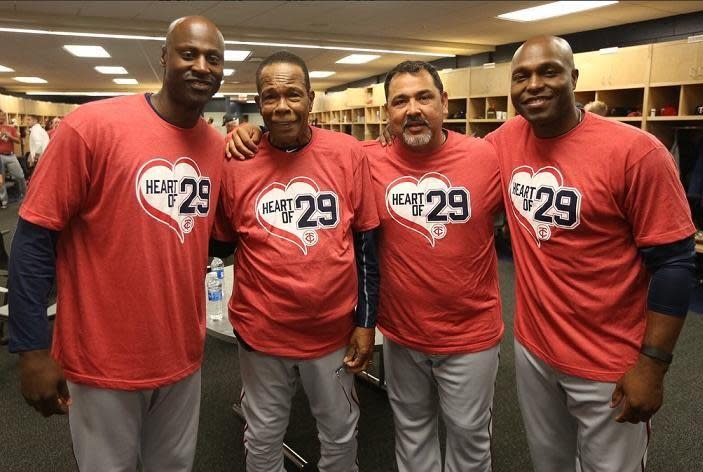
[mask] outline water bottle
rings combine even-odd
[[[224,313],[224,299],[223,280],[219,279],[214,271],[207,274],[206,282],[208,302],[207,300],[207,313],[211,320],[219,321],[223,319]]]
[[[216,257],[214,257],[211,262],[210,267],[210,271],[216,273],[218,279],[223,280],[224,278],[224,265],[222,260]]]

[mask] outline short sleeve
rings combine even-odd
[[[231,178],[232,162],[226,162],[223,174],[217,208],[211,238],[223,242],[236,242],[237,237],[234,228],[234,216],[232,210],[234,199],[233,179]]]
[[[502,183],[498,157],[496,150],[492,143],[484,140],[483,144],[487,159],[488,179],[489,184],[486,189],[486,197],[487,207],[491,213],[495,215],[500,212],[504,211],[503,197],[502,192]]]
[[[20,209],[19,216],[27,221],[51,230],[60,231],[67,225],[71,218],[79,212],[83,203],[87,198],[90,186],[90,172],[93,156],[92,151],[79,133],[68,123],[62,123],[62,132],[57,134],[42,156],[33,175],[27,196]]]
[[[638,247],[656,246],[677,241],[687,237],[696,232],[692,222],[690,210],[673,158],[664,147],[657,146],[633,164],[626,170],[625,179],[626,190],[625,201],[625,210],[626,216],[632,227],[633,236]]]
[[[354,169],[352,196],[352,201],[354,209],[354,216],[352,226],[353,230],[357,232],[367,231],[378,227],[380,223],[378,215],[366,152],[359,146],[353,150],[359,154],[359,159],[355,160],[356,165]]]

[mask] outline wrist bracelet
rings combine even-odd
[[[640,350],[642,354],[653,359],[660,361],[667,364],[671,364],[673,358],[673,354],[668,353],[663,350],[654,347],[643,345]]]

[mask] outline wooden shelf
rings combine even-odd
[[[446,119],[442,121],[445,123],[466,123],[467,120],[464,118],[462,119]]]
[[[605,117],[608,119],[613,121],[628,122],[638,122],[643,120],[643,117],[639,116],[640,117]]]
[[[469,123],[503,123],[507,120],[499,119],[469,119]]]
[[[703,121],[703,115],[688,115],[686,116],[657,116],[653,117],[649,116],[647,117],[647,121],[659,121],[663,122],[670,121]]]

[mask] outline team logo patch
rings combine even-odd
[[[209,178],[201,175],[199,168],[193,160],[187,157],[181,157],[174,164],[163,158],[155,158],[144,164],[138,171],[136,181],[136,196],[141,206],[148,215],[163,224],[171,228],[176,234],[180,242],[184,242],[185,235],[192,231],[196,223],[196,218],[209,215],[211,183]]]
[[[539,247],[542,241],[550,240],[554,228],[573,229],[579,225],[580,219],[581,193],[575,188],[563,186],[563,177],[559,170],[551,166],[542,168],[535,172],[530,166],[520,166],[513,171],[508,190],[512,202],[514,215],[520,224],[532,235]]]
[[[307,177],[295,177],[286,184],[278,182],[271,183],[262,190],[257,197],[255,210],[257,219],[263,228],[272,235],[294,244],[307,256],[310,247],[317,245],[319,239],[318,230],[336,227],[339,221],[339,215],[338,196],[332,191],[321,191],[315,181]]]
[[[443,239],[447,233],[447,224],[463,223],[469,220],[471,216],[470,192],[465,187],[453,187],[447,177],[439,173],[432,172],[424,175],[419,179],[409,176],[400,177],[391,182],[386,189],[385,201],[388,213],[399,224],[423,236],[433,248],[438,240]]]

